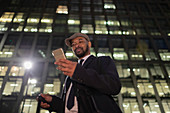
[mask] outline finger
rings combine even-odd
[[[72,70],[68,68],[58,67],[57,69],[63,72],[68,72],[69,74]]]
[[[64,63],[68,64],[72,62],[72,61],[65,59],[61,59],[58,61]]]
[[[41,102],[41,107],[45,108],[49,108],[51,106],[49,104]]]

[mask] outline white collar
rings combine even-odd
[[[91,56],[92,55],[88,55],[82,58],[84,61],[82,62],[82,66],[84,63],[87,59],[87,58]],[[80,63],[81,58],[80,60],[79,58],[78,63]]]

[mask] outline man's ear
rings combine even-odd
[[[88,42],[89,48],[91,48],[91,41]]]

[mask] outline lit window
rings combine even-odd
[[[108,34],[108,33],[107,29],[105,25],[96,25],[95,35],[96,34]]]
[[[11,22],[14,14],[14,12],[4,12],[4,13],[0,18],[0,31],[7,31],[8,27],[8,25],[7,24]]]
[[[53,79],[55,80],[48,82],[50,83],[45,84],[44,93],[49,93],[47,94],[55,95],[60,92],[61,83],[59,79]]]
[[[120,25],[119,21],[110,21],[112,20],[106,22],[104,23],[110,26],[120,26]]]
[[[22,31],[23,29],[24,23],[26,16],[24,16],[24,13],[17,13],[17,14],[14,19],[13,22],[12,26],[11,31]]]
[[[119,60],[127,60],[128,58],[127,54],[126,53],[123,48],[114,48],[114,50],[112,51],[114,51],[113,55],[114,59]]]
[[[52,31],[52,24],[53,22],[52,15],[45,14],[41,20],[40,29],[39,27],[39,32],[47,32],[51,33]],[[50,16],[52,18],[47,18]]]
[[[98,51],[97,55],[98,57],[101,56],[108,56],[112,57],[110,51],[109,53],[109,48],[99,48]]]
[[[72,54],[74,53],[70,50],[68,50],[65,55],[66,55],[66,56],[68,59],[72,59],[76,58],[75,54]]]
[[[11,22],[14,14],[14,12],[3,12],[5,13],[1,16],[0,21],[1,22]]]
[[[143,56],[139,51],[132,49],[130,50],[129,51],[129,55],[130,53],[131,60],[143,60]]]
[[[53,21],[53,19],[49,19],[45,18],[43,19],[41,19],[41,23],[52,23]]]
[[[84,24],[82,27],[81,33],[94,33],[93,30],[93,28],[91,24]]]
[[[12,57],[14,50],[14,46],[7,47],[5,46],[2,50],[1,52],[0,50],[0,57]]]
[[[0,76],[5,76],[6,72],[8,68],[7,66],[0,66]]]
[[[100,24],[101,25],[106,25],[106,21],[104,20],[96,20],[95,23],[96,25]]]
[[[159,50],[159,52],[160,56],[163,61],[170,61],[170,52],[167,51],[169,50]]]
[[[68,20],[68,24],[72,25],[71,24],[79,25],[80,24],[80,20]]]
[[[60,6],[62,5],[58,6],[57,11],[56,9],[56,13],[63,14],[68,14],[68,10],[67,6]]]
[[[28,18],[27,23],[39,23],[39,18]]]
[[[13,66],[12,67],[9,74],[11,76],[23,76],[25,72],[25,69],[23,67]]]
[[[170,36],[170,33],[168,33],[168,36]]]
[[[26,32],[37,32],[38,31],[37,28],[32,27],[34,26],[28,26],[23,30]]]
[[[122,31],[120,30],[115,30],[113,31],[109,31],[110,34],[113,34],[122,35]]]
[[[69,33],[81,32],[80,31],[80,29],[78,25],[73,25],[75,26],[71,25],[73,26],[69,25],[68,27]]]
[[[18,78],[13,78],[13,80],[11,80],[9,79],[6,84],[5,87],[4,92],[3,90],[3,95],[15,95],[15,96],[19,94],[22,82],[22,79]]]
[[[106,9],[116,9],[116,6],[113,4],[105,4],[104,7]]]

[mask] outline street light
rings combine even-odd
[[[30,61],[25,61],[24,64],[24,66],[26,70],[26,77],[27,81],[26,79],[27,83],[26,93],[26,97],[27,95],[29,84],[29,83],[33,82],[29,79],[30,75],[28,74],[30,74],[28,70],[30,70],[32,67],[32,62]],[[25,103],[25,99],[23,97],[23,103],[21,111],[21,113],[23,113]],[[36,80],[33,81],[36,82]]]
[[[24,64],[25,69],[31,69],[32,67],[32,62],[28,61],[25,61]]]

